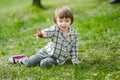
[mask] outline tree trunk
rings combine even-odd
[[[41,5],[41,0],[33,0],[33,6],[37,6],[38,7],[43,8],[42,3]]]

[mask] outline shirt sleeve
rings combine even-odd
[[[43,29],[42,31],[43,35],[47,36],[48,38],[52,38],[54,36],[55,32],[55,26],[56,25],[52,26],[49,28]]]
[[[75,38],[75,39],[72,45],[70,53],[72,63],[73,62],[78,61],[78,45],[79,47],[78,40],[78,34]]]

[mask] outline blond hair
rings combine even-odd
[[[74,18],[73,20],[73,15],[69,7],[65,6],[63,6],[56,8],[56,9],[54,13],[54,21],[56,24],[56,18],[59,17],[60,19],[65,18],[70,18],[71,19],[71,23],[72,25]]]

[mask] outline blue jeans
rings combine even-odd
[[[39,56],[36,54],[28,58],[23,59],[22,62],[23,64],[29,67],[34,66],[38,64],[40,64],[40,66],[45,67],[51,67],[53,65],[57,64],[56,59],[52,57],[47,56],[45,57],[46,56],[42,57],[44,56]]]

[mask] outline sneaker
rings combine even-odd
[[[14,64],[17,63],[22,63],[22,60],[27,57],[23,55],[17,55],[10,57],[8,60],[9,62]]]

